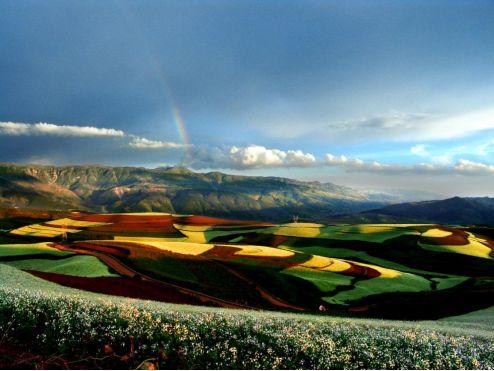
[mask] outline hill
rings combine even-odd
[[[313,223],[274,224],[198,216],[155,213],[131,214],[94,214],[72,213],[64,218],[32,224],[9,230],[8,237],[17,241],[0,245],[0,262],[26,271],[38,277],[67,286],[101,293],[178,303],[219,306],[233,308],[250,308],[313,312],[369,317],[409,319],[434,319],[467,312],[494,304],[493,243],[489,236],[493,229],[480,232],[429,224],[399,224],[326,225]]]
[[[491,369],[494,364],[492,311],[494,286],[493,228],[463,229],[431,224],[380,224],[328,225],[312,223],[292,223],[280,224],[161,213],[143,213],[97,214],[70,211],[49,221],[43,213],[36,213],[37,223],[15,227],[0,233],[14,241],[0,244],[0,368],[165,368],[344,369],[349,368],[400,369]],[[18,210],[6,215],[18,224],[25,214]]]
[[[197,173],[179,167],[150,169],[133,167],[75,166],[55,167],[51,166],[1,164],[0,169],[0,206],[22,207],[65,210],[70,209],[86,210],[96,212],[166,212],[185,213],[248,219],[282,221],[290,220],[297,214],[301,219],[322,220],[331,215],[357,212],[404,200],[400,193],[388,194],[373,192],[366,192],[330,183],[306,182],[283,178],[227,175],[219,172]],[[405,200],[415,199],[416,195],[407,193]]]
[[[199,307],[128,299],[91,293],[65,287],[39,279],[19,270],[0,264],[0,329],[2,336],[0,343],[0,368],[49,369],[67,368],[88,369],[492,369],[494,365],[492,310],[473,313],[471,317],[452,318],[439,321],[413,322],[358,319],[272,312]],[[483,329],[478,326],[479,317],[484,321]]]
[[[344,215],[331,219],[341,221],[363,222],[365,223],[374,222],[417,222],[464,225],[494,225],[494,198],[484,197],[474,197],[466,198],[455,197],[443,200],[403,203],[385,206],[380,208],[349,215]]]

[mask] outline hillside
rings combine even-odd
[[[297,214],[301,219],[324,220],[327,216],[342,213],[351,213],[378,207],[401,200],[399,195],[364,192],[330,183],[305,182],[283,178],[227,175],[219,172],[197,173],[181,167],[151,169],[132,167],[74,166],[55,167],[50,166],[2,164],[0,168],[0,206],[8,206],[63,210],[72,209],[86,210],[98,212],[174,212],[249,219],[281,221],[290,220]]]
[[[95,214],[73,213],[64,218],[22,226],[6,233],[13,241],[0,245],[0,262],[29,272],[38,277],[67,286],[103,293],[185,304],[314,312],[407,319],[434,319],[467,312],[494,304],[493,297],[493,242],[488,236],[492,229],[476,232],[436,225],[414,224],[392,224],[329,225],[310,223],[274,224],[198,216],[155,213],[131,214]]]
[[[448,224],[467,225],[490,225],[494,224],[494,199],[488,197],[466,198],[455,197],[443,200],[439,200],[418,202],[404,203],[389,205],[377,209],[364,211],[354,214],[340,216],[332,219],[335,221],[344,221],[372,223],[373,222],[418,222]]]
[[[0,245],[0,368],[139,368],[206,369],[219,368],[344,369],[349,368],[400,369],[490,369],[494,365],[492,323],[494,283],[493,228],[480,228],[476,231],[431,224],[382,224],[328,225],[312,223],[292,223],[280,224],[161,213],[139,213],[99,214],[74,212],[57,215],[55,220],[46,220],[47,215],[37,212],[32,217],[38,222],[0,231],[12,241]],[[17,209],[4,215],[18,223],[29,214]]]
[[[19,270],[0,264],[0,278],[4,284],[0,286],[0,330],[3,335],[0,344],[0,368],[65,369],[312,369],[492,369],[494,365],[494,353],[492,325],[492,309],[475,312],[470,315],[437,321],[415,322],[372,320],[259,311],[198,307],[129,299],[91,293],[65,287],[39,279]],[[17,320],[12,327],[11,317]],[[479,317],[484,325],[479,328]]]

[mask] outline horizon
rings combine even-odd
[[[2,58],[0,76],[4,88],[0,94],[0,162],[54,165],[101,163],[106,165],[153,168],[182,165],[197,172],[218,171],[234,175],[274,176],[307,181],[329,182],[354,188],[378,190],[395,189],[426,191],[449,196],[494,196],[494,76],[491,72],[494,55],[494,2],[489,1],[377,2],[275,1],[171,1],[63,2],[21,0],[3,2],[0,26]]]

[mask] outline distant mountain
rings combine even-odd
[[[467,225],[471,224],[484,225],[494,225],[494,198],[484,197],[474,197],[466,198],[455,197],[443,200],[403,203],[385,206],[377,209],[360,212],[356,214],[338,216],[332,220],[340,221],[363,222],[427,222],[445,224],[454,224]]]
[[[316,220],[324,220],[331,215],[356,212],[381,207],[400,198],[396,195],[366,192],[330,183],[306,182],[276,177],[234,176],[218,172],[198,173],[179,167],[149,169],[137,167],[73,166],[51,166],[0,164],[0,205],[6,206],[53,209],[57,210],[78,209],[101,212],[147,212],[154,211],[208,215],[226,217],[279,221],[290,220],[296,215],[301,219]]]

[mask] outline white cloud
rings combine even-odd
[[[385,164],[374,161],[365,162],[359,159],[354,159],[343,156],[335,156],[327,153],[324,160],[327,166],[338,166],[350,172],[360,171],[363,172],[389,174],[431,174],[429,175],[446,174],[475,175],[494,175],[494,165],[471,161],[461,158],[452,166],[446,166],[446,164],[434,163],[423,163],[412,165]]]
[[[110,128],[101,128],[90,126],[65,125],[46,123],[37,123],[33,124],[13,122],[0,122],[0,135],[20,136],[37,135],[73,137],[118,137],[122,138],[126,137],[131,139],[128,145],[133,148],[140,149],[177,149],[189,146],[169,141],[153,140],[128,134],[121,130]]]
[[[414,140],[445,140],[463,137],[485,130],[494,129],[494,109],[490,108],[483,110],[447,116],[440,116],[428,113],[409,113],[396,111],[360,118],[342,121],[330,124],[328,134],[331,137],[343,140],[367,140],[371,139],[407,141]]]
[[[231,147],[229,152],[232,163],[240,167],[252,168],[255,167],[274,167],[283,165],[286,154],[285,152],[277,149],[268,149],[262,146],[251,145],[251,146],[240,148],[235,146]]]
[[[234,146],[230,148],[226,160],[230,162],[234,168],[249,168],[272,167],[301,167],[314,165],[316,161],[315,157],[309,153],[305,153],[299,150],[293,151],[294,150],[285,151],[277,149],[269,149],[265,147],[256,145],[252,145],[245,147],[238,147]]]
[[[0,134],[16,136],[25,135],[46,135],[59,136],[82,137],[97,137],[101,136],[114,137],[122,137],[126,134],[120,130],[109,128],[101,128],[90,126],[61,125],[46,123],[38,123],[34,124],[10,122],[0,122]]]
[[[494,174],[494,165],[489,165],[484,163],[476,162],[464,159],[459,159],[454,168],[454,170],[459,173],[465,174],[476,175],[483,175]]]
[[[348,171],[363,171],[382,172],[386,172],[394,169],[394,167],[390,165],[381,163],[376,161],[372,161],[366,162],[360,159],[356,158],[348,158],[343,155],[337,156],[327,153],[324,158],[324,165],[329,166],[336,166],[341,167]]]
[[[140,149],[177,149],[187,147],[187,145],[182,144],[174,142],[157,140],[150,140],[145,138],[139,137],[133,137],[131,141],[130,141],[128,145],[133,148]]]
[[[428,151],[427,152],[426,145],[422,144],[418,144],[410,148],[410,152],[415,155],[420,156],[430,156],[430,154]]]
[[[347,172],[357,172],[387,175],[450,175],[454,174],[467,175],[483,175],[494,174],[494,165],[478,163],[463,159],[458,160],[454,165],[438,162],[425,162],[411,165],[395,164],[389,164],[376,161],[365,161],[361,159],[348,157],[344,155],[335,155],[328,153],[321,159],[317,159],[313,154],[301,151],[272,149],[257,145],[250,145],[245,147],[222,147],[194,146],[190,156],[189,166],[198,169],[235,169],[239,170],[269,168],[312,167],[334,167],[342,169]]]
[[[299,150],[294,151],[290,150],[286,152],[286,163],[291,166],[303,166],[312,165],[316,163],[316,159],[315,156],[309,153],[305,153]]]
[[[199,146],[195,146],[190,156],[192,160],[191,166],[197,168],[245,169],[262,168],[291,167],[309,167],[317,165],[317,161],[314,155],[298,150],[290,150],[286,151],[278,149],[270,149],[263,146],[255,145],[250,145],[243,147],[231,146],[219,147]]]

